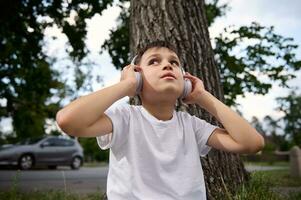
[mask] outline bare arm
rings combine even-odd
[[[261,150],[264,146],[264,139],[248,122],[227,106],[220,101],[207,91],[205,89],[202,81],[196,77],[193,76],[188,73],[184,76],[191,80],[193,84],[193,89],[192,93],[188,96],[184,102],[190,104],[196,104],[205,109],[210,113],[217,118],[218,121],[222,123],[225,129],[218,128],[214,130],[208,140],[208,145],[218,149],[230,152],[239,153],[255,153]]]
[[[208,92],[203,92],[199,99],[198,105],[205,109],[218,119],[218,121],[222,123],[225,129],[221,129],[219,128],[215,130],[209,139],[208,142],[209,145],[222,150],[238,153],[255,153],[259,151],[263,148],[264,144],[264,140],[262,136],[243,118]]]
[[[113,103],[122,98],[126,96],[133,96],[135,93],[136,81],[134,73],[134,67],[126,67],[122,72],[121,81],[118,83],[103,89],[97,91],[85,96],[80,97],[59,111],[56,116],[56,120],[60,128],[66,133],[73,136],[82,137],[93,137],[110,133],[112,130],[112,125],[111,121],[104,113],[105,110],[110,107]]]

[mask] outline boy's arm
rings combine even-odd
[[[72,102],[57,113],[56,118],[57,123],[62,130],[66,133],[73,136],[80,137],[94,137],[110,133],[112,132],[112,123],[108,116],[104,115],[104,111],[108,108],[115,102],[120,99],[126,96],[134,96],[135,92],[136,82],[134,71],[134,67],[127,66],[123,69],[120,82],[111,86],[81,97]]]
[[[243,118],[204,89],[204,86],[201,80],[187,73],[186,77],[192,80],[194,90],[192,92],[187,98],[184,102],[187,103],[194,103],[205,109],[215,117],[216,117],[218,121],[222,123],[225,129],[218,128],[214,130],[208,140],[207,144],[217,149],[235,153],[255,153],[261,150],[264,146],[264,140],[262,136]]]

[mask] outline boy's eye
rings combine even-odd
[[[148,65],[157,64],[158,64],[158,60],[156,59],[151,59],[148,63]]]
[[[174,65],[179,66],[179,63],[175,60],[170,62],[172,63],[171,64],[173,65],[176,64]]]
[[[161,61],[156,58],[152,59],[148,62],[148,65],[154,65],[152,64],[156,65],[160,63],[159,62]],[[178,61],[174,60],[170,61],[171,64],[176,66],[179,67],[180,66]]]

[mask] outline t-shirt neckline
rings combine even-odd
[[[141,105],[141,111],[144,116],[149,120],[156,125],[159,125],[164,126],[170,124],[174,121],[176,116],[176,112],[174,109],[173,114],[173,115],[171,119],[169,120],[165,120],[167,121],[160,120],[155,117],[150,113]]]

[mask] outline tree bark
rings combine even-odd
[[[204,7],[204,0],[191,0],[187,1],[171,0],[131,0],[130,17],[130,45],[131,57],[135,54],[135,50],[149,42],[157,40],[166,40],[172,42],[178,50],[181,61],[185,70],[198,77],[202,80],[207,91],[212,94],[221,101],[224,102],[223,93],[218,67],[216,65],[210,41],[207,22]],[[244,166],[238,154],[234,154],[212,149],[207,157],[201,159],[206,185],[207,195],[207,199],[230,199],[240,185],[249,179],[249,175]],[[218,121],[205,110],[195,105],[191,105],[186,109],[189,113],[205,120],[210,123],[223,127]],[[136,104],[137,100],[131,99],[131,103]]]

